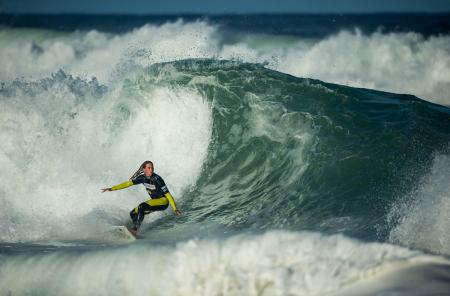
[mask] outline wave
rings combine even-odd
[[[214,222],[226,226],[227,231],[257,230],[278,228],[317,230],[323,232],[343,232],[366,239],[382,239],[389,234],[389,226],[384,223],[393,203],[416,186],[416,181],[429,173],[435,151],[445,151],[449,142],[448,109],[427,103],[414,97],[351,88],[323,83],[319,81],[298,79],[254,65],[187,61],[153,68],[155,75],[164,80],[171,81],[177,76],[172,73],[163,78],[160,73],[166,73],[166,66],[182,71],[186,80],[202,81],[194,86],[205,96],[213,99],[213,140],[210,145],[210,154],[193,191],[185,194],[185,207],[190,214],[189,222],[196,223]],[[162,219],[160,227],[166,230],[174,225],[170,219]],[[431,249],[439,253],[439,247]],[[386,226],[384,232],[379,230]]]
[[[230,32],[207,21],[178,21],[146,26],[122,34],[79,31],[69,33],[32,29],[0,29],[0,167],[0,294],[65,295],[79,294],[122,295],[141,293],[160,295],[224,294],[231,295],[376,295],[394,293],[421,295],[428,293],[444,294],[449,290],[450,256],[449,215],[450,109],[433,103],[449,104],[449,35],[423,37],[419,34],[345,31],[319,39]],[[178,218],[167,211],[148,214],[140,231],[143,239],[128,244],[109,237],[111,226],[129,223],[128,211],[149,197],[140,186],[102,194],[99,189],[125,181],[145,159],[151,159],[185,214]],[[432,103],[413,96],[334,84],[295,76],[306,76],[349,85],[421,95]]]
[[[1,294],[64,295],[94,294],[99,295],[126,295],[145,293],[155,295],[217,295],[221,294],[234,295],[326,295],[362,295],[378,295],[391,292],[421,295],[426,291],[445,294],[449,287],[448,274],[450,267],[448,260],[438,257],[426,256],[420,253],[392,245],[376,243],[363,243],[340,235],[324,236],[317,233],[276,231],[258,235],[240,235],[222,239],[192,239],[176,245],[156,244],[138,244],[122,247],[105,247],[98,249],[83,248],[54,251],[49,255],[46,247],[35,247],[32,254],[26,249],[18,250],[19,254],[11,254],[0,261],[0,290]]]
[[[150,239],[157,237],[181,241],[193,235],[201,237],[212,235],[267,231],[274,229],[319,231],[323,233],[342,233],[366,240],[391,240],[396,242],[401,229],[410,223],[394,217],[392,209],[417,187],[417,180],[426,180],[436,162],[435,155],[446,155],[450,136],[450,112],[448,108],[426,102],[415,97],[325,83],[317,80],[301,79],[257,65],[234,61],[200,60],[194,59],[139,67],[116,84],[102,85],[96,80],[76,78],[61,71],[51,77],[35,81],[19,80],[4,85],[0,92],[1,128],[0,165],[8,172],[1,180],[0,199],[2,203],[0,233],[2,241],[77,240],[108,226],[127,223],[129,210],[146,198],[138,188],[101,195],[99,188],[126,180],[143,159],[153,159],[156,169],[164,178],[186,215],[178,220],[168,213],[156,213],[145,219],[144,235]],[[425,246],[401,238],[399,243],[447,255],[448,250],[442,247],[449,241],[439,235],[446,224],[446,213],[435,223],[424,223],[429,235],[442,242]],[[439,182],[444,191],[448,184],[443,177]],[[408,222],[408,213],[401,215]]]
[[[377,32],[363,35],[357,28],[353,31],[345,31],[323,38],[304,38],[292,36],[276,36],[268,34],[243,33],[233,34],[218,26],[202,20],[187,22],[180,20],[173,22],[168,22],[161,25],[146,25],[124,34],[103,33],[93,30],[85,32],[79,31],[69,33],[32,29],[2,29],[0,36],[0,62],[3,66],[0,75],[1,81],[10,81],[20,77],[39,79],[61,69],[72,74],[86,78],[95,77],[103,83],[109,84],[111,80],[120,79],[124,74],[138,67],[146,67],[155,63],[193,58],[230,59],[255,63],[264,63],[272,69],[293,75],[319,79],[330,82],[352,86],[370,88],[399,93],[409,93],[439,104],[450,105],[448,94],[450,89],[450,37],[446,35],[425,37],[417,33],[387,33]]]

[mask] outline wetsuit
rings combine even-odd
[[[143,184],[151,198],[148,200],[140,204],[130,212],[130,216],[136,228],[139,228],[144,218],[144,215],[154,211],[161,211],[167,209],[169,203],[174,212],[177,208],[175,202],[166,185],[164,181],[160,176],[153,172],[151,176],[147,177],[143,173],[139,175],[133,179],[122,183],[115,186],[111,187],[111,190],[117,190],[126,188],[133,185],[139,184]]]

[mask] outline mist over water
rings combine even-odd
[[[76,292],[88,293],[94,289],[90,276],[101,274],[94,286],[105,286],[104,295],[127,295],[144,291],[159,295],[325,295],[351,295],[360,284],[369,295],[395,290],[420,292],[426,282],[438,293],[448,290],[449,266],[449,180],[450,110],[443,105],[450,105],[450,40],[448,34],[428,35],[418,32],[346,29],[323,36],[277,35],[270,32],[235,32],[206,19],[189,21],[178,20],[140,26],[124,32],[104,32],[96,29],[68,31],[32,28],[0,28],[0,168],[0,275],[0,292],[22,295],[72,295]],[[107,236],[111,226],[129,224],[129,211],[148,197],[142,187],[134,186],[125,190],[101,194],[99,189],[123,182],[148,158],[155,163],[155,171],[163,177],[184,215],[178,219],[169,211],[148,214],[141,229],[142,240],[126,245]],[[176,283],[168,288],[156,282],[147,282],[148,277]],[[136,287],[136,280],[146,284]]]
[[[390,233],[389,240],[392,242],[397,242],[412,247],[426,249],[445,254],[450,254],[449,243],[450,240],[448,230],[450,226],[447,212],[450,208],[450,185],[448,181],[450,172],[450,159],[448,154],[437,154],[433,160],[433,164],[428,174],[419,181],[419,185],[395,204],[389,216],[389,221],[394,221],[398,219],[396,226]]]

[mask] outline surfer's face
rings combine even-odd
[[[144,168],[144,174],[147,176],[151,176],[153,172],[153,168],[152,164],[147,164]]]

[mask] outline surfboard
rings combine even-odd
[[[112,234],[120,240],[136,240],[136,235],[131,232],[126,226],[120,225],[118,226],[112,226]]]

